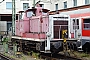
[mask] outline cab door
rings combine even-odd
[[[71,38],[78,38],[78,35],[77,35],[80,30],[79,28],[80,22],[79,24],[79,19],[75,18],[73,20],[72,18],[70,22],[71,22],[70,26],[71,25],[70,29],[71,31],[70,30],[71,34]]]
[[[53,29],[54,27],[53,31],[54,29],[54,38],[57,39],[62,39],[62,32],[63,30],[67,30],[68,32],[68,21],[58,20],[54,20],[54,24]],[[68,35],[67,33],[67,37],[68,39]]]
[[[82,21],[83,19],[82,26],[83,26],[82,29],[82,36],[89,37],[90,37],[90,18],[83,18]]]

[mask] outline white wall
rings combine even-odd
[[[61,10],[59,9],[64,9],[64,4],[62,4],[66,1],[67,1],[67,8],[75,7],[73,5],[73,0],[51,0],[52,2],[52,4],[50,4],[50,8],[49,6],[46,6],[51,9],[49,10],[54,11],[55,9],[55,4],[59,3],[58,4],[58,9]],[[85,5],[85,0],[77,0],[77,6]]]
[[[85,4],[85,0],[77,0],[77,5],[80,6]]]
[[[73,0],[42,0],[40,1],[44,1],[39,3],[42,4],[44,4],[44,8],[47,9],[51,10],[52,11],[57,10],[55,8],[55,4],[59,3],[58,4],[58,9],[61,10],[59,9],[64,9],[64,5],[63,2],[67,1],[67,8],[69,8],[73,7]],[[0,3],[0,14],[11,14],[12,13],[12,9],[6,9],[6,2],[12,2],[12,0],[5,0],[4,2]],[[29,3],[30,8],[32,8],[33,4],[33,0],[27,1],[14,0],[16,1],[16,13],[21,10],[23,10],[23,3]],[[77,0],[77,5],[80,6],[85,4],[85,0]],[[39,1],[39,0],[36,0],[36,2]],[[51,3],[49,2],[46,1],[51,1]]]
[[[12,9],[6,9],[6,2],[12,2],[12,0],[6,0],[0,4],[0,14],[12,14]],[[32,4],[34,3],[31,1],[25,1],[15,0],[16,4],[16,13],[19,11],[23,10],[23,3],[29,3],[30,9],[32,5],[33,6]]]

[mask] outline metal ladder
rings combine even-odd
[[[76,55],[74,53],[74,51],[69,49],[68,46],[66,39],[67,31],[68,30],[63,30],[62,32],[63,44],[63,51],[65,56],[70,56],[71,54],[70,53],[74,54],[75,57]]]

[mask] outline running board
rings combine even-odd
[[[51,53],[51,51],[41,51],[39,52],[46,53]]]

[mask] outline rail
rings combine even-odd
[[[41,58],[48,60],[65,60],[63,59],[68,60],[83,60],[75,57],[68,56],[64,56],[63,54],[50,54],[52,53],[48,54],[43,53],[39,55],[41,56]]]
[[[0,53],[0,59],[3,60],[16,60],[14,59],[9,57],[4,55],[5,54]]]

